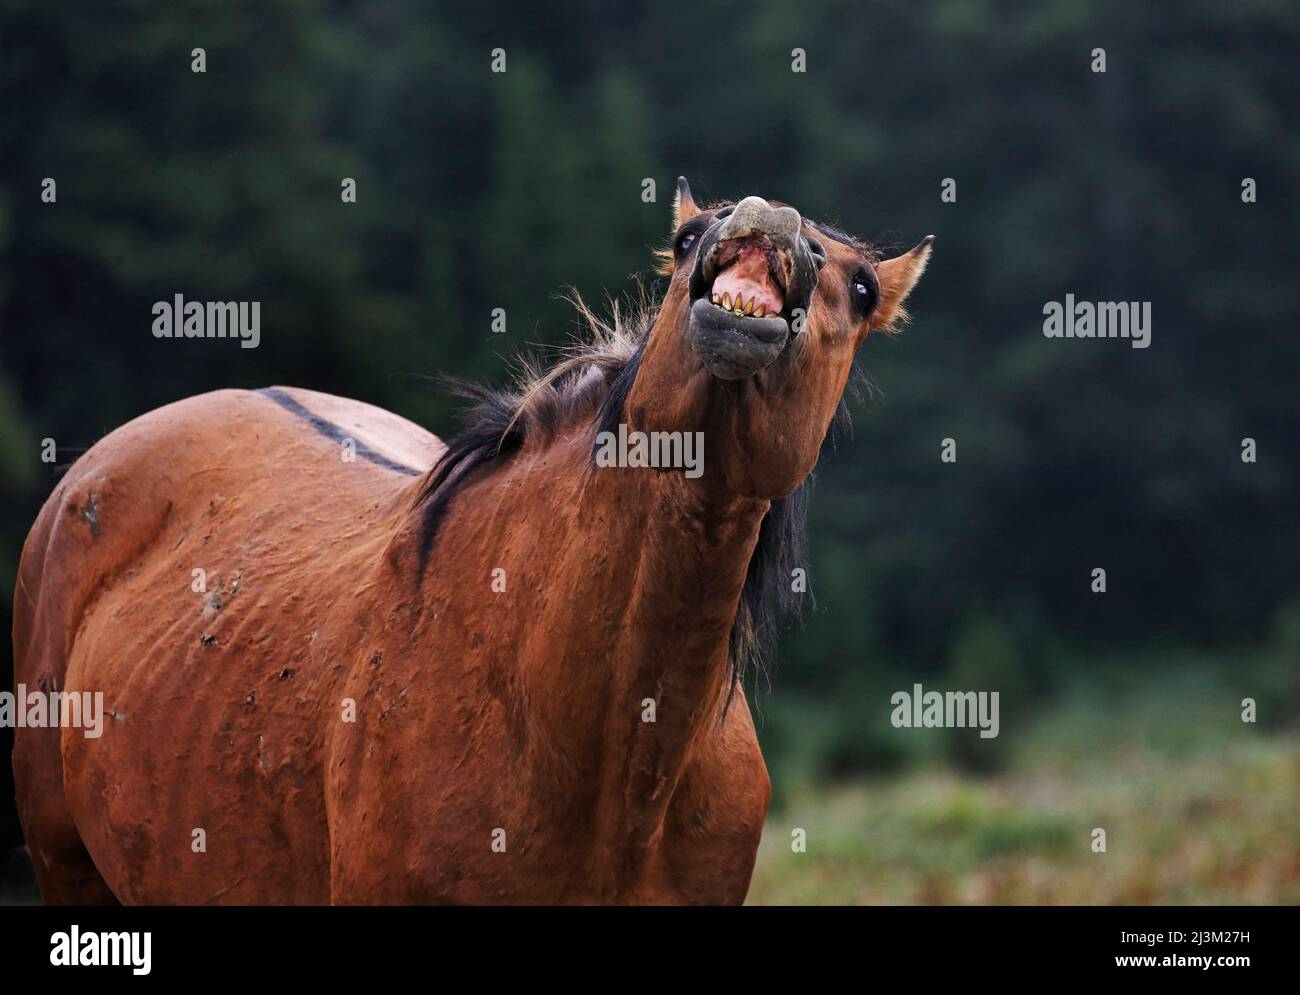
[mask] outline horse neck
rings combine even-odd
[[[529,690],[539,696],[550,733],[575,750],[583,769],[600,771],[602,791],[597,816],[600,832],[625,843],[644,846],[657,836],[676,785],[695,751],[721,735],[723,708],[733,680],[729,644],[747,571],[767,504],[710,496],[678,472],[643,469],[592,470],[572,524],[572,541],[586,546],[588,569],[566,579],[578,593],[555,623],[565,631],[563,649],[555,643],[530,662]],[[604,615],[604,623],[592,628],[592,619]],[[574,727],[574,715],[585,719]]]
[[[528,760],[538,781],[580,806],[585,802],[601,836],[646,840],[657,832],[676,783],[696,747],[707,737],[720,735],[723,705],[731,685],[730,635],[767,502],[737,499],[710,491],[673,470],[592,467],[590,440],[574,438],[535,452],[526,451],[457,496],[439,548],[476,542],[483,577],[497,564],[507,567],[509,607],[497,600],[488,611],[509,612],[511,633],[498,663],[518,685],[528,724]]]

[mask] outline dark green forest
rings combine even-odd
[[[934,764],[980,778],[1010,766],[1028,715],[1085,700],[1103,714],[1123,695],[1147,695],[1155,724],[1180,710],[1163,690],[1189,659],[1230,713],[1245,694],[1259,698],[1262,731],[1294,732],[1300,710],[1299,350],[1297,345],[1300,6],[1283,0],[1138,4],[1123,1],[723,4],[418,4],[409,1],[77,4],[0,0],[0,599],[7,632],[20,544],[63,469],[106,432],[155,406],[218,387],[290,384],[366,399],[446,435],[455,427],[455,406],[432,378],[445,373],[504,383],[516,352],[563,343],[580,330],[566,287],[593,301],[633,294],[669,235],[673,179],[685,173],[699,200],[770,196],[893,251],[935,233],[935,253],[901,335],[872,337],[860,356],[871,385],[853,406],[853,427],[822,458],[810,508],[812,612],[788,633],[753,702],[780,801],[796,797],[790,786],[879,777]],[[1003,690],[1006,733],[995,748],[955,735],[916,748],[888,727],[888,692],[916,681]],[[261,345],[153,338],[151,305],[179,293],[200,300],[261,300]],[[1083,300],[1151,302],[1152,343],[1045,338],[1042,307],[1070,293]],[[20,844],[7,762],[0,774],[0,854]],[[1089,588],[1094,567],[1108,571],[1104,597]],[[41,462],[43,439],[56,440],[58,462]],[[942,439],[956,440],[957,462],[940,460]],[[507,331],[492,332],[492,309],[505,308]],[[340,198],[343,178],[356,180],[356,203]],[[193,49],[205,49],[206,72],[192,72]],[[506,72],[491,71],[493,49],[505,50]],[[793,49],[806,53],[806,72],[792,72]]]

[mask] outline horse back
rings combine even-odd
[[[435,436],[403,418],[366,403],[307,390],[275,387],[260,391],[222,390],[189,398],[151,411],[107,435],[72,465],[44,505],[23,546],[16,586],[14,636],[19,667],[40,647],[52,651],[57,665],[93,599],[121,576],[138,574],[142,559],[158,552],[159,541],[179,530],[187,536],[204,529],[206,519],[242,516],[245,542],[275,519],[294,531],[344,516],[361,501],[370,506],[391,502],[438,458],[444,447]],[[269,515],[248,498],[264,492],[281,514]]]
[[[246,886],[232,875],[219,896],[201,893],[206,881],[187,846],[162,839],[153,824],[160,810],[248,847],[265,848],[267,831],[309,841],[280,870],[290,900],[320,901],[326,852],[320,824],[317,713],[339,664],[322,651],[409,508],[421,475],[443,451],[437,438],[400,417],[367,404],[304,390],[269,388],[262,391],[224,390],[156,409],[110,433],[73,464],[45,504],[24,545],[14,598],[15,682],[35,691],[103,692],[104,733],[94,740],[73,729],[19,729],[14,758],[20,808],[29,839],[77,832],[118,899],[129,901],[239,901]],[[219,769],[239,771],[260,818],[203,788]],[[214,770],[182,770],[155,746],[182,740],[209,744],[198,752]],[[135,869],[151,868],[150,882],[169,881],[166,895],[153,890]],[[255,824],[261,837],[242,840]]]

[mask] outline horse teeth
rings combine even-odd
[[[731,291],[720,294],[711,291],[711,300],[713,304],[740,317],[765,317],[769,312],[767,306],[760,302],[757,294],[750,296],[747,300],[742,293],[738,292],[733,295]]]

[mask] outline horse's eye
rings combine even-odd
[[[875,283],[864,273],[859,273],[851,281],[851,289],[853,296],[853,302],[856,309],[865,316],[874,308],[877,293]]]
[[[683,255],[687,253],[698,237],[696,233],[692,232],[688,232],[681,237],[678,242],[677,251],[679,255]]]

